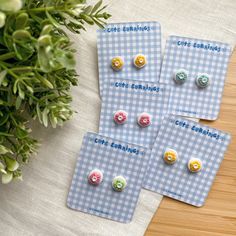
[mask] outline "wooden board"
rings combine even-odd
[[[146,232],[146,236],[151,236],[155,235],[166,236],[170,235],[173,236],[211,236],[236,235],[236,49],[231,58],[222,102],[220,114],[218,120],[213,122],[201,121],[201,122],[216,128],[230,132],[232,136],[232,141],[227,152],[214,182],[211,190],[204,207],[198,208],[164,197],[158,210],[154,216]]]

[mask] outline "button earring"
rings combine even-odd
[[[96,169],[95,169],[91,171],[88,176],[88,180],[89,184],[96,186],[100,184],[102,182],[103,178],[103,174],[100,170]]]
[[[112,66],[113,70],[118,71],[122,69],[124,65],[124,61],[123,61],[122,57],[118,56],[113,58],[112,57],[111,64],[111,68]]]
[[[194,173],[199,172],[202,168],[202,163],[200,159],[196,158],[191,158],[188,163],[188,167],[189,171]]]
[[[147,63],[147,59],[146,59],[145,55],[141,54],[137,54],[134,58],[133,62],[135,67],[139,69],[143,68]]]
[[[205,87],[209,86],[210,82],[210,76],[208,74],[204,73],[205,74],[200,74],[197,76],[195,81],[197,86],[200,88],[207,88]]]
[[[128,113],[123,110],[119,110],[115,112],[113,118],[113,119],[115,123],[120,125],[125,123],[127,121],[128,117]]]
[[[185,83],[188,78],[188,71],[187,71],[183,69],[181,69],[177,70],[174,74],[174,78],[173,76],[174,81],[178,84],[182,84]]]
[[[120,192],[124,190],[126,188],[127,184],[126,179],[122,176],[117,176],[113,179],[112,183],[112,187],[115,191]]]
[[[167,148],[164,153],[163,155],[163,159],[167,164],[171,165],[175,163],[178,159],[178,155],[176,151],[172,149],[168,148]]]
[[[143,128],[148,127],[150,124],[151,126],[152,119],[151,115],[147,113],[143,112],[145,113],[140,113],[142,114],[138,115],[137,120],[138,125]]]

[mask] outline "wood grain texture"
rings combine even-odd
[[[211,236],[236,235],[236,49],[231,57],[221,108],[220,114],[218,120],[213,122],[202,121],[200,122],[222,130],[230,132],[232,136],[232,140],[228,150],[218,172],[206,202],[202,208],[197,208],[166,197],[164,197],[158,210],[154,216],[146,232],[146,236],[186,236]]]

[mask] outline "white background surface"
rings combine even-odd
[[[95,26],[79,36],[73,36],[78,53],[78,64],[77,68],[80,75],[80,86],[72,90],[74,99],[73,106],[78,112],[71,121],[62,128],[56,129],[45,129],[35,123],[36,132],[34,136],[40,138],[42,145],[38,154],[24,170],[24,183],[14,183],[4,186],[0,185],[0,235],[6,236],[11,235],[25,236],[32,235],[64,235],[68,236],[73,235],[133,235],[137,236],[143,234],[160,201],[160,195],[143,190],[140,197],[138,206],[135,212],[134,220],[129,224],[123,224],[114,222],[68,209],[65,204],[76,160],[76,155],[79,151],[83,136],[86,131],[98,131],[98,124],[100,108],[100,100],[98,90],[98,81]],[[206,1],[200,0],[190,0],[186,1],[180,0],[136,0],[132,1],[118,0],[104,1],[109,4],[108,10],[113,16],[110,22],[140,21],[151,21],[155,20],[161,23],[163,36],[162,40],[163,46],[168,35],[177,35],[223,41],[234,45],[236,41],[236,0],[210,0]]]

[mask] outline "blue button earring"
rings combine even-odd
[[[200,88],[205,88],[209,86],[210,82],[210,76],[208,74],[204,73],[202,74],[198,74],[198,76],[197,76],[195,81],[197,86]]]
[[[177,84],[181,84],[185,83],[188,78],[188,71],[187,71],[183,69],[178,69],[180,70],[175,71],[173,79],[174,79],[174,80]]]

